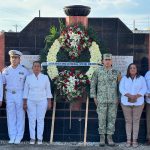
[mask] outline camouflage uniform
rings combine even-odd
[[[120,76],[120,75],[119,71],[112,69],[106,70],[105,67],[101,66],[95,71],[92,77],[91,84],[91,88],[90,95],[91,93],[91,98],[97,98],[97,110],[99,122],[99,134],[113,134],[115,130],[115,123],[117,111],[118,90],[118,80]]]

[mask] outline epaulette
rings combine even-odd
[[[20,65],[25,68],[27,68],[23,65]]]
[[[26,66],[22,65],[21,65],[23,68],[28,69]]]

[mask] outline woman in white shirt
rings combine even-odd
[[[143,76],[139,75],[137,68],[137,66],[133,63],[128,66],[128,67],[126,76],[123,77],[120,82],[119,88],[121,95],[121,104],[125,119],[126,124],[126,128],[127,140],[126,146],[129,147],[130,147],[132,143],[133,148],[138,146],[138,141],[137,143],[139,128],[140,120],[141,116],[144,106],[144,94],[145,94],[147,89],[145,80]]]
[[[3,85],[1,71],[0,74],[0,108],[2,106],[2,102],[3,94]]]
[[[150,145],[150,71],[148,71],[145,76],[145,78],[147,86],[146,101],[146,115],[147,129],[147,144]]]
[[[44,127],[44,120],[47,108],[47,106],[49,110],[51,107],[51,99],[52,97],[50,83],[47,75],[42,74],[41,71],[41,65],[39,61],[34,61],[33,64],[32,71],[33,69],[33,74],[27,76],[25,83],[24,92],[23,98],[24,96],[24,109],[27,110],[28,118],[29,118],[29,122],[30,140],[30,144],[35,144],[35,133],[36,119],[37,121],[37,137],[38,141],[37,142],[38,144],[42,144]]]

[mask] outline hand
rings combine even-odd
[[[27,111],[27,102],[26,98],[23,102],[23,107],[24,111]]]
[[[95,96],[94,100],[96,107],[98,105],[97,98]]]
[[[128,98],[128,102],[133,103],[135,103],[137,99],[137,96],[136,95],[132,95],[128,93],[124,95]]]
[[[48,100],[48,105],[47,109],[50,110],[52,106],[51,101],[52,100]]]
[[[128,102],[133,103],[137,102],[135,101],[137,100],[133,99],[128,98]]]
[[[0,108],[2,105],[2,101],[0,101]]]
[[[116,103],[117,106],[119,104],[119,100],[117,98]]]
[[[132,95],[128,93],[126,94],[125,95],[125,96],[132,100],[136,100],[137,99],[137,95]]]
[[[137,99],[140,97],[142,97],[142,95],[138,94],[136,95]]]
[[[135,103],[136,102],[138,97],[136,96],[138,95],[132,95],[128,98],[128,102],[133,103]]]
[[[138,96],[136,95],[131,95],[130,98],[131,99],[135,101],[137,100]]]
[[[150,94],[147,94],[146,97],[150,98]]]
[[[127,98],[131,98],[133,96],[131,94],[127,93],[123,96],[129,97]]]

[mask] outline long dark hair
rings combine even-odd
[[[139,78],[140,76],[138,68],[136,64],[135,63],[131,63],[131,65],[130,63],[127,69],[127,72],[126,76],[127,78],[131,77],[130,72],[130,67],[133,65],[135,65],[137,69],[136,78]]]

